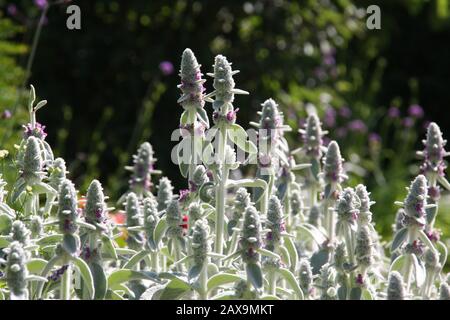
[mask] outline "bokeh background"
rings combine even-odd
[[[405,187],[419,170],[415,150],[421,149],[427,123],[436,120],[447,137],[450,132],[449,108],[450,104],[450,0],[393,0],[385,1],[313,0],[191,1],[93,0],[75,1],[40,0],[0,1],[0,149],[12,150],[21,135],[21,125],[27,121],[26,106],[29,83],[34,84],[40,99],[47,99],[50,103],[38,113],[38,120],[47,126],[48,140],[57,155],[66,158],[72,178],[83,193],[92,178],[100,178],[113,199],[126,188],[127,178],[124,169],[140,142],[151,141],[157,155],[158,165],[177,187],[185,187],[177,166],[170,162],[170,152],[175,143],[170,141],[171,131],[177,127],[181,110],[176,101],[179,96],[178,72],[181,53],[187,46],[195,52],[204,73],[211,72],[214,56],[220,53],[226,55],[241,72],[236,77],[237,86],[252,94],[237,97],[238,122],[245,127],[252,121],[264,100],[272,96],[280,104],[293,131],[289,138],[292,147],[301,146],[297,130],[305,119],[307,102],[315,105],[329,133],[328,138],[339,140],[353,184],[364,180],[377,203],[373,208],[378,230],[388,236],[396,209],[393,203],[405,196]],[[367,30],[366,25],[366,7],[375,3],[381,7],[381,30]],[[68,30],[66,9],[70,2],[81,7],[81,30]],[[450,218],[449,205],[442,205],[437,224],[449,234]],[[207,81],[207,90],[211,92],[211,81]]]

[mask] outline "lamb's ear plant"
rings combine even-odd
[[[29,282],[34,281],[47,282],[47,279],[36,275],[32,275],[28,273],[27,263],[29,260],[29,253],[24,249],[23,244],[17,241],[13,241],[5,251],[8,255],[6,263],[6,281],[9,288],[9,295],[11,300],[28,300],[30,297],[29,286]]]
[[[299,154],[306,162],[311,164],[305,182],[305,188],[307,189],[308,197],[308,205],[310,208],[317,203],[320,187],[319,175],[321,171],[321,160],[325,151],[327,150],[323,143],[323,138],[327,133],[327,131],[322,130],[321,123],[314,108],[310,108],[308,116],[304,128],[298,130],[302,137],[303,146],[292,151],[293,154]]]
[[[215,133],[216,145],[216,156],[213,173],[215,184],[215,206],[216,210],[214,251],[219,254],[223,254],[224,241],[225,213],[227,184],[232,163],[227,162],[227,145],[228,141],[232,141],[242,150],[251,154],[256,153],[256,147],[252,142],[247,140],[247,134],[243,128],[236,123],[236,119],[237,109],[234,108],[233,103],[235,94],[248,94],[248,92],[235,88],[234,75],[240,71],[232,70],[230,62],[222,55],[215,56],[214,68],[214,72],[207,74],[214,78],[213,85],[214,91],[206,95],[207,100],[214,98],[212,103],[213,109],[213,121],[214,125],[212,129]],[[211,146],[205,148],[213,148]]]
[[[144,141],[134,156],[126,192],[117,202],[122,210],[107,207],[109,200],[100,182],[94,179],[83,196],[79,195],[62,158],[55,158],[46,138],[45,127],[36,122],[36,113],[47,101],[36,102],[35,91],[31,90],[29,108],[30,119],[12,162],[0,166],[0,299],[161,299],[252,299],[363,300],[450,299],[449,276],[442,271],[447,260],[447,247],[435,225],[437,210],[443,192],[450,187],[445,177],[445,141],[437,124],[431,123],[428,128],[420,173],[411,184],[393,223],[394,238],[386,245],[375,228],[370,193],[363,184],[352,185],[353,179],[347,179],[338,142],[332,141],[326,147],[318,113],[312,105],[306,105],[307,117],[305,126],[301,130],[300,148],[292,150],[287,142],[291,128],[285,124],[281,107],[272,99],[266,100],[252,125],[260,132],[253,135],[236,123],[237,108],[233,106],[235,94],[248,94],[235,88],[231,63],[222,55],[216,56],[213,68],[213,91],[206,95],[200,65],[191,50],[187,48],[182,55],[179,105],[184,109],[179,123],[183,140],[174,150],[180,161],[181,175],[187,179],[185,188],[176,192],[167,176],[154,181],[156,157],[150,144]],[[212,103],[212,129],[205,108],[205,102]],[[244,165],[249,167],[242,179],[238,170]],[[252,141],[255,137],[259,148]]]
[[[126,166],[125,169],[131,172],[130,178],[128,182],[129,186],[129,190],[120,198],[119,197],[118,203],[122,203],[129,193],[132,192],[141,200],[145,197],[149,196],[153,196],[150,191],[153,184],[152,179],[153,175],[161,174],[161,171],[155,169],[155,164],[157,160],[154,156],[153,148],[149,142],[143,142],[139,147],[136,154],[132,156],[133,162],[133,166]]]
[[[82,280],[87,289],[87,297],[90,299],[94,298],[95,294],[94,282],[92,274],[88,266],[84,260],[79,257],[81,246],[79,232],[80,226],[84,229],[96,229],[93,225],[87,223],[81,220],[79,216],[77,193],[73,184],[70,180],[66,179],[59,185],[57,221],[51,222],[57,224],[59,232],[62,236],[61,241],[55,248],[54,255],[46,264],[42,272],[42,277],[47,277],[55,265],[62,265],[62,276],[60,280],[59,291],[59,298],[63,300],[71,300],[74,293],[73,277],[74,270]],[[41,299],[43,291],[43,286],[41,282],[36,291],[36,297]]]
[[[420,259],[423,252],[423,245],[427,246],[434,254],[439,254],[437,250],[424,231],[426,223],[426,210],[437,205],[427,203],[428,193],[428,184],[425,176],[419,175],[414,180],[408,189],[408,193],[404,201],[397,203],[404,207],[405,214],[404,219],[405,227],[399,230],[395,236],[391,247],[391,251],[402,250],[403,254],[397,257],[391,266],[391,270],[399,268],[402,270],[406,293],[410,294],[411,284],[414,275],[417,287],[421,287],[425,279],[426,272]]]

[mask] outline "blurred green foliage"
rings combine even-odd
[[[106,183],[109,194],[114,197],[122,193],[127,182],[123,168],[140,142],[148,140],[153,144],[158,160],[157,166],[179,187],[183,187],[177,166],[170,162],[171,149],[176,143],[170,141],[171,131],[177,127],[181,111],[176,102],[179,95],[177,70],[182,50],[188,46],[195,52],[204,73],[211,71],[214,56],[219,53],[226,55],[241,72],[236,78],[238,86],[252,94],[237,99],[236,106],[240,108],[237,121],[246,127],[249,121],[254,120],[262,102],[271,96],[279,102],[293,131],[289,138],[293,148],[301,143],[296,133],[306,115],[305,106],[313,102],[324,119],[332,109],[335,113],[335,122],[323,123],[330,132],[329,138],[338,140],[348,161],[352,185],[364,180],[378,204],[373,207],[377,227],[385,235],[389,234],[396,208],[392,203],[405,197],[405,188],[418,169],[414,151],[420,146],[425,120],[436,120],[447,134],[450,129],[450,120],[442,117],[443,109],[449,102],[447,85],[450,78],[449,2],[444,0],[364,1],[336,0],[178,1],[139,1],[86,0],[73,2],[82,8],[82,31],[69,31],[65,26],[67,16],[64,5],[54,5],[49,10],[32,69],[30,82],[36,85],[38,95],[49,100],[49,105],[40,113],[40,121],[48,126],[48,141],[57,149],[56,153],[66,158],[73,178],[83,191],[92,178],[98,177]],[[30,1],[14,1],[18,12],[12,19],[21,26],[19,35],[7,34],[15,42],[16,53],[23,53],[35,32],[41,11]],[[382,29],[369,31],[365,26],[365,7],[377,3],[382,9]],[[2,85],[0,90],[10,90],[9,95],[1,95],[1,109],[14,103],[14,91],[20,83],[20,70],[9,60],[17,75],[7,86]],[[426,109],[425,118],[412,118],[407,116],[407,108],[417,102]],[[386,117],[387,111],[393,105],[401,111],[399,118]],[[173,63],[174,71],[160,69],[160,62]],[[3,17],[12,1],[0,1]],[[1,20],[4,30],[15,30],[10,23]],[[448,229],[448,221],[440,220],[440,226]],[[15,123],[23,123],[23,118],[14,118]],[[205,86],[211,91],[211,80]]]

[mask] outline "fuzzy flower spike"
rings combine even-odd
[[[204,84],[206,80],[202,78],[202,74],[200,70],[201,65],[199,65],[195,56],[191,49],[187,48],[182,54],[181,67],[179,75],[181,79],[181,83],[178,87],[182,93],[181,97],[177,101],[183,108],[185,111],[182,116],[182,124],[194,124],[198,119],[207,129],[209,126],[209,122],[208,117],[204,109],[205,99],[204,93],[205,89]]]

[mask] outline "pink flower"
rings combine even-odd
[[[34,0],[34,4],[40,9],[41,9],[41,10],[45,8],[48,4],[47,0]]]
[[[173,64],[169,61],[162,61],[159,65],[159,67],[162,73],[166,76],[170,75],[174,72],[174,68]]]
[[[419,105],[415,104],[409,107],[408,112],[409,115],[414,118],[422,118],[424,114],[423,108]]]
[[[17,11],[17,6],[13,4],[9,4],[11,5],[8,5],[7,9],[7,13],[11,16],[15,16],[16,15],[18,10]]]
[[[393,106],[389,108],[388,112],[388,116],[391,118],[398,118],[400,116],[400,112],[399,108]]]

